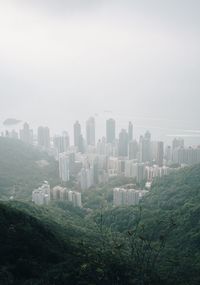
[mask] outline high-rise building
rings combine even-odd
[[[195,148],[191,147],[183,148],[185,147],[178,147],[174,149],[172,155],[172,159],[173,163],[182,164],[193,165],[199,163],[200,163],[200,147]]]
[[[137,183],[141,183],[145,178],[145,164],[143,163],[133,163],[132,166],[131,173],[131,177],[133,177],[136,181]]]
[[[118,155],[124,157],[128,156],[128,134],[126,130],[124,129],[122,129],[119,135],[119,140],[118,151]]]
[[[83,191],[90,188],[90,187],[94,185],[94,171],[93,167],[83,167],[80,172],[79,177],[80,187],[82,191],[83,189]]]
[[[69,190],[60,186],[55,186],[52,190],[52,196],[53,200],[58,201],[67,201],[72,202],[73,206],[76,207],[82,207],[81,194],[81,193],[74,191]]]
[[[132,122],[129,122],[128,129],[128,136],[129,142],[133,140],[133,126]]]
[[[140,139],[139,146],[139,150],[140,162],[150,162],[151,160],[151,136],[150,132],[147,131],[144,136],[145,137],[141,136]]]
[[[157,151],[156,160],[156,164],[161,167],[163,166],[164,152],[164,143],[162,141],[158,141],[160,142],[157,142]]]
[[[86,137],[87,145],[91,145],[94,146],[95,144],[95,119],[92,117],[88,119],[86,123]]]
[[[28,124],[29,123],[24,123],[23,129],[21,130],[20,131],[20,140],[21,140],[26,143],[29,144],[33,144],[33,130],[31,130]]]
[[[115,140],[115,120],[111,118],[107,120],[106,123],[106,137],[107,143],[113,143]]]
[[[155,141],[151,143],[152,148],[151,151],[151,155],[152,161],[156,164],[161,167],[162,165],[163,167],[164,153],[164,143],[160,141]]]
[[[62,181],[65,182],[69,181],[70,166],[70,162],[69,157],[67,153],[63,153],[59,154],[59,175]]]
[[[50,147],[50,131],[48,127],[44,127],[40,126],[38,129],[38,146],[42,147],[46,149],[49,149]]]
[[[172,150],[171,146],[167,145],[169,146],[166,146],[165,151],[165,158],[168,164],[172,159]]]
[[[80,139],[81,133],[81,126],[79,122],[77,120],[74,125],[74,146],[78,147],[79,148]]]
[[[135,159],[137,159],[138,158],[139,146],[137,141],[135,139],[134,141],[130,141],[128,147],[128,155],[130,160]]]
[[[68,199],[67,194],[67,189],[63,187],[59,186],[55,186],[52,190],[52,196],[53,200],[60,201],[64,201]]]
[[[69,136],[67,132],[64,132],[62,136],[55,136],[53,139],[54,148],[57,150],[58,154],[60,153],[67,152],[68,148],[69,150],[70,143]]]
[[[113,191],[113,204],[116,206],[127,205],[136,205],[138,204],[140,199],[147,193],[148,193],[148,191],[142,190],[129,189],[121,188],[114,188]]]
[[[68,191],[68,201],[72,202],[74,207],[82,207],[81,194],[81,193],[74,191]]]
[[[48,182],[46,181],[45,181],[42,186],[37,189],[35,189],[32,193],[32,200],[35,204],[40,205],[49,204],[50,200],[50,186]]]
[[[173,150],[180,147],[184,147],[184,139],[180,138],[174,138],[174,140],[172,142],[172,150]]]

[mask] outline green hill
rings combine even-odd
[[[166,284],[200,284],[200,191],[200,164],[190,168],[186,168],[176,173],[166,176],[161,179],[157,179],[153,184],[151,192],[143,199],[139,207],[118,207],[106,210],[100,214],[94,213],[94,219],[98,222],[102,221],[105,227],[122,233],[126,236],[131,236],[133,246],[140,248],[140,254],[144,257],[138,262],[150,264],[157,251],[159,255],[153,270],[159,275]],[[139,243],[135,242],[139,239]]]
[[[128,265],[125,259],[112,251],[109,244],[101,245],[105,242],[100,232],[92,222],[88,225],[84,219],[84,213],[74,211],[72,212],[65,208],[38,207],[33,205],[19,202],[1,202],[0,207],[0,284],[4,285],[11,284],[32,284],[36,285],[43,284],[47,285],[82,284],[129,284],[128,279],[129,270],[124,270]]]
[[[0,137],[0,199],[6,199],[15,193],[15,199],[30,199],[32,190],[40,185],[44,180],[48,180],[51,184],[55,184],[59,182],[58,169],[57,162],[46,154],[31,146],[25,144],[20,141],[12,139]]]
[[[112,197],[111,184],[106,185],[96,193],[85,193],[84,199],[87,206],[91,205],[90,210],[75,208],[65,202],[52,203],[48,206],[40,207],[28,203],[13,201],[0,203],[0,284],[4,285],[9,284],[59,285],[70,284],[140,285],[200,285],[200,165],[182,169],[182,170],[154,181],[151,191],[141,202],[139,206],[119,207],[112,208],[111,203]],[[53,185],[58,183],[57,165],[55,161],[46,154],[39,151],[18,141],[0,138],[0,199],[7,198],[12,194],[13,185],[16,185],[16,198],[23,200],[28,200],[33,189],[46,179]],[[105,208],[99,207],[106,197],[108,201]],[[42,168],[38,161],[44,160],[49,163]]]

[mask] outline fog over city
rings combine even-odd
[[[78,119],[83,125],[89,116],[95,116],[97,127],[97,136],[105,135],[105,119],[112,117],[116,119],[118,128],[126,127],[129,120],[133,121],[135,134],[139,135],[147,129],[151,131],[152,135],[163,140],[175,135],[189,137],[192,141],[199,142],[199,129],[200,82],[199,78],[200,70],[200,60],[199,56],[200,44],[199,32],[200,24],[199,14],[200,4],[199,0],[171,0],[109,1],[100,1],[28,0],[0,0],[0,76],[1,80],[0,89],[0,124],[7,118],[14,118],[26,121],[34,128],[40,125],[48,125],[53,132],[60,132],[66,129],[71,135],[74,121]]]

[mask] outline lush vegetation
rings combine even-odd
[[[111,207],[113,203],[113,188],[122,186],[126,184],[134,184],[136,188],[137,186],[134,179],[125,177],[112,177],[114,178],[110,178],[108,182],[104,185],[105,184],[100,184],[96,187],[92,187],[84,192],[82,196],[83,202],[83,204],[85,208],[96,209],[104,207]]]
[[[200,218],[200,166],[198,165],[193,167],[184,169],[178,172],[156,180],[153,185],[150,194],[144,198],[140,205],[139,209],[135,207],[120,207],[94,213],[94,217],[99,224],[102,223],[105,227],[124,234],[133,235],[135,240],[137,236],[143,244],[142,249],[142,253],[145,247],[145,255],[149,253],[149,249],[163,242],[163,246],[160,250],[159,256],[156,267],[158,276],[167,284],[200,284]]]
[[[124,256],[120,257],[118,253],[111,244],[111,239],[104,235],[98,227],[92,221],[84,220],[85,212],[77,209],[72,210],[71,208],[61,203],[52,207],[38,207],[20,202],[5,202],[0,204],[0,224],[1,228],[0,239],[0,284],[44,284],[48,285],[56,284],[60,285],[65,284],[127,284],[131,269]]]
[[[62,202],[52,202],[50,206],[39,207],[27,202],[13,201],[0,203],[0,284],[34,285],[91,284],[174,285],[196,285],[200,283],[200,165],[182,170],[154,181],[151,191],[141,202],[138,207],[112,207],[112,188],[130,182],[123,179],[113,179],[106,185],[88,191],[83,195],[84,209],[74,208],[70,203]],[[0,175],[0,191],[1,197],[8,197],[13,184],[20,185],[16,196],[21,198],[28,197],[33,187],[46,178],[56,184],[57,175],[53,173],[56,168],[55,161],[51,160],[48,156],[18,142],[2,139],[0,143],[1,156]],[[36,162],[44,159],[49,162],[48,166],[41,169]]]
[[[30,199],[32,191],[37,187],[41,185],[44,180],[48,180],[52,185],[57,184],[59,180],[58,167],[56,161],[45,153],[40,151],[33,147],[25,144],[20,141],[12,139],[0,137],[0,199],[6,199],[9,197],[14,195],[16,199]]]

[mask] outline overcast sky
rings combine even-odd
[[[98,114],[97,120],[109,116],[113,116],[122,121],[132,119],[135,124],[156,127],[188,129],[199,129],[200,113],[200,0],[194,0],[78,0],[0,0],[0,122],[8,117],[26,120],[33,124],[48,125],[57,131],[70,128],[72,123],[76,119],[85,120],[91,115]]]

